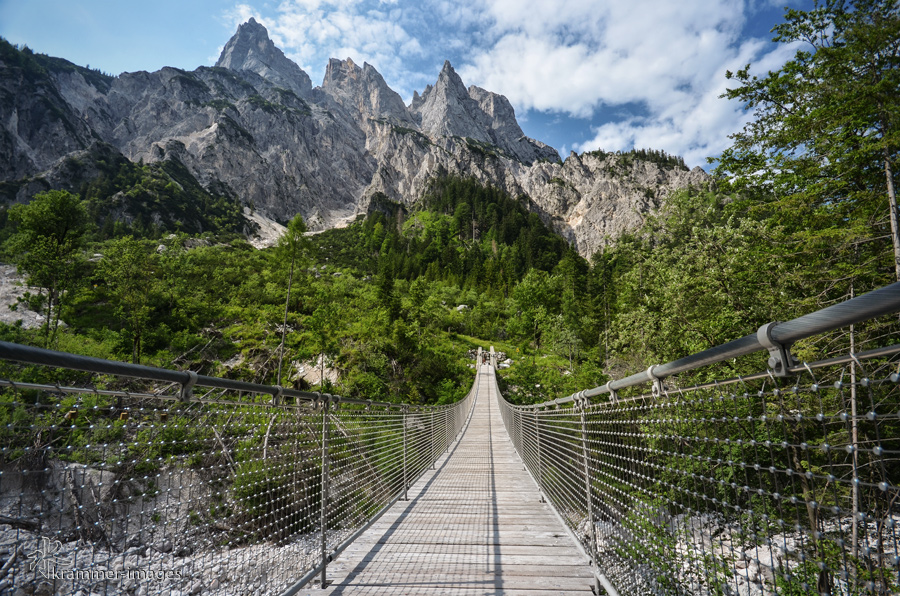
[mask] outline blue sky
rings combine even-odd
[[[760,72],[780,67],[797,49],[772,43],[770,29],[783,19],[784,6],[811,9],[813,0],[351,0],[284,0],[272,1],[156,0],[149,2],[106,0],[0,0],[0,35],[11,42],[114,74],[172,66],[189,70],[213,63],[238,24],[253,16],[268,28],[271,38],[319,84],[330,56],[371,63],[406,101],[436,79],[444,60],[450,60],[467,85],[474,84],[509,97],[525,134],[555,146],[564,157],[571,151],[653,148],[684,156],[689,166],[702,165],[729,145],[728,135],[740,129],[747,118],[737,103],[718,98],[728,84],[724,73],[751,63]]]

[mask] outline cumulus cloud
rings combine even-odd
[[[253,16],[268,28],[274,41],[316,80],[321,80],[329,56],[374,64],[393,88],[409,100],[413,90],[433,81],[444,59],[449,57],[464,81],[505,95],[523,117],[529,110],[592,120],[591,139],[580,143],[573,139],[564,144],[580,150],[650,147],[684,155],[690,163],[702,163],[728,145],[727,135],[740,129],[747,117],[736,104],[718,98],[725,91],[725,72],[751,63],[777,69],[794,50],[772,45],[768,39],[747,38],[743,33],[749,19],[776,0],[689,0],[677,3],[664,0],[569,0],[560,3],[543,0],[420,0],[284,0],[267,14],[260,14],[247,4],[238,4],[227,14],[237,23]]]
[[[680,155],[690,164],[704,164],[707,157],[717,155],[730,144],[727,136],[739,130],[748,122],[750,115],[742,111],[738,104],[721,98],[730,82],[723,77],[725,70],[735,70],[755,61],[754,71],[762,73],[777,68],[793,55],[797,47],[787,46],[771,49],[758,40],[751,40],[742,44],[722,60],[720,66],[708,80],[699,80],[686,90],[669,94],[671,101],[654,103],[650,98],[646,102],[652,106],[647,116],[606,123],[593,128],[594,138],[576,145],[577,150],[584,151],[602,148],[609,150],[629,149],[633,147],[646,147],[661,148]]]
[[[406,63],[410,58],[424,54],[420,39],[407,30],[405,23],[415,19],[408,14],[419,10],[414,7],[406,7],[398,0],[284,0],[274,11],[265,14],[246,4],[238,4],[226,13],[226,18],[231,20],[235,27],[252,16],[267,28],[273,41],[316,81],[321,81],[329,58],[351,58],[358,63],[368,62],[376,66],[383,75],[390,78],[406,79],[411,76]]]
[[[726,90],[724,73],[754,62],[776,69],[795,49],[774,46],[766,40],[741,37],[758,0],[707,0],[682,3],[636,0],[627,3],[584,0],[580,2],[549,3],[538,0],[493,0],[485,2],[480,18],[491,24],[492,43],[472,53],[469,61],[459,69],[462,76],[480,86],[505,93],[516,107],[551,112],[564,112],[574,117],[591,117],[604,123],[594,126],[592,139],[575,145],[576,150],[606,149],[610,150],[651,147],[681,154],[691,163],[704,163],[706,156],[718,154],[728,143],[727,135],[741,128],[747,117],[737,105],[718,98]],[[615,107],[625,104],[639,105],[642,113],[617,119],[608,116]]]

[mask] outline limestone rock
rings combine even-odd
[[[475,86],[467,87],[447,61],[435,81],[406,106],[372,65],[356,66],[351,60],[331,60],[321,87],[312,88],[308,75],[273,44],[265,28],[251,18],[227,43],[215,67],[187,71],[168,67],[152,73],[136,72],[109,77],[55,58],[34,56],[35,69],[0,61],[0,92],[12,99],[0,106],[0,154],[12,156],[0,162],[0,177],[7,200],[26,200],[42,189],[61,188],[76,190],[97,172],[90,164],[124,159],[148,162],[171,160],[182,163],[201,185],[240,199],[249,210],[276,226],[300,212],[311,232],[343,225],[366,212],[376,192],[409,206],[419,199],[431,177],[448,173],[468,177],[502,188],[514,196],[528,195],[528,206],[587,257],[622,231],[633,229],[677,187],[705,184],[709,177],[700,169],[689,171],[604,153],[571,155],[562,163],[555,149],[523,135],[510,102],[503,96]]]
[[[240,25],[236,33],[225,46],[215,66],[237,71],[251,71],[274,84],[292,90],[301,97],[309,95],[312,87],[310,78],[298,65],[286,57],[282,51],[276,47],[269,37],[266,28],[251,17],[248,22]]]
[[[516,119],[514,109],[506,97],[483,89],[476,86],[470,86],[468,90],[469,96],[477,103],[489,126],[489,134],[494,144],[500,147],[516,159],[526,163],[531,163],[535,161],[548,161],[557,162],[559,157],[557,151],[548,145],[525,136]]]
[[[330,60],[325,73],[322,89],[351,114],[362,128],[367,128],[369,120],[383,120],[412,127],[413,120],[400,95],[391,89],[374,67],[366,63],[360,68],[349,58],[343,61],[335,59]]]
[[[29,61],[30,54],[25,54],[24,65],[0,61],[0,94],[4,99],[0,104],[0,170],[0,181],[17,180],[48,168],[71,152],[82,150],[90,144],[92,136],[90,127],[80,119],[64,98],[61,90],[52,80],[35,72],[40,66]]]
[[[433,137],[461,137],[488,144],[492,141],[486,130],[484,116],[477,103],[469,95],[461,79],[448,61],[446,61],[433,88],[426,91],[423,96],[424,100],[415,112],[423,133]]]

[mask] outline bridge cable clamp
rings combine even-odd
[[[790,352],[790,344],[783,344],[775,342],[772,336],[772,330],[779,322],[771,322],[761,326],[757,332],[757,341],[768,350],[770,356],[767,362],[768,367],[772,370],[777,377],[787,377],[791,375],[788,369],[796,363]]]
[[[189,401],[193,395],[192,389],[198,379],[198,373],[189,370],[185,371],[188,375],[188,380],[184,383],[183,383],[179,398],[182,401]]]
[[[588,403],[588,399],[584,396],[583,391],[581,391],[573,395],[573,401],[575,408],[579,411],[585,411],[587,407]]]
[[[275,390],[273,393],[273,405],[281,405],[283,399],[284,391],[284,387],[280,385],[273,386]]]
[[[618,403],[618,393],[611,385],[613,381],[608,381],[604,387],[610,395],[610,398],[613,403]]]
[[[657,376],[654,372],[654,369],[659,365],[652,365],[647,369],[646,373],[649,378],[653,384],[652,389],[652,395],[657,398],[663,395],[665,391],[665,388],[662,382],[662,378]]]

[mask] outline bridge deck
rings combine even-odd
[[[547,504],[541,503],[539,493],[510,443],[501,418],[492,366],[486,365],[479,370],[477,395],[473,416],[459,443],[409,490],[409,501],[400,501],[328,567],[328,587],[323,590],[306,590],[308,594],[411,595],[486,595],[500,594],[535,596],[564,593],[592,594],[593,578],[590,567]]]

